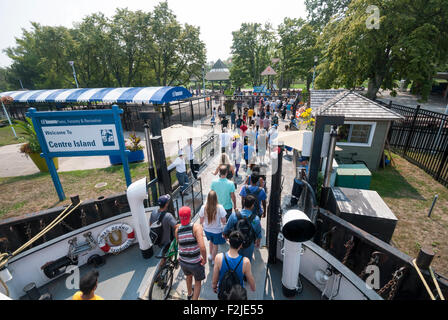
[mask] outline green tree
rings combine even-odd
[[[6,49],[7,54],[14,61],[8,69],[6,78],[11,87],[17,88],[19,78],[27,89],[56,88],[74,87],[75,83],[69,61],[74,61],[78,80],[80,87],[117,87],[186,84],[192,74],[201,74],[201,69],[205,62],[205,45],[200,39],[200,28],[186,24],[181,26],[165,1],[154,8],[153,12],[133,11],[127,9],[118,9],[113,17],[109,18],[100,13],[93,14],[84,18],[80,23],[75,23],[73,28],[55,27],[47,27],[33,22],[31,31],[23,30],[22,38],[16,39],[16,46]]]
[[[7,76],[8,71],[6,68],[0,67],[0,92],[8,91],[10,90],[10,86],[7,80],[8,79]]]
[[[350,4],[351,0],[305,0],[305,4],[308,12],[308,17],[310,24],[320,29],[326,26],[332,17],[337,19],[341,17],[347,9],[349,4]]]
[[[149,53],[149,59],[155,74],[157,85],[170,85],[176,82],[186,84],[193,74],[201,74],[201,69],[205,62],[205,44],[199,39],[200,29],[187,24],[183,26],[179,24],[174,14],[168,7],[167,2],[162,2],[154,8],[153,15],[151,21],[151,31],[152,41],[148,47]]]
[[[394,90],[398,80],[407,79],[415,84],[420,84],[418,92],[425,101],[431,89],[432,78],[438,66],[447,62],[448,40],[445,34],[448,34],[448,8],[443,0],[397,0],[393,1],[381,0],[353,0],[349,6],[344,18],[330,21],[325,28],[319,42],[319,46],[324,52],[323,62],[318,66],[319,74],[315,83],[320,87],[341,86],[351,88],[361,85],[364,81],[368,79],[368,88],[367,97],[374,99],[380,88]],[[372,12],[367,9],[370,4],[379,7],[380,16],[378,28],[367,27]]]
[[[89,16],[85,17],[81,23],[75,23],[74,27],[71,31],[74,42],[70,52],[70,60],[75,61],[75,65],[78,81],[81,87],[110,87],[114,85],[113,78],[107,67],[107,60],[110,44],[107,37],[108,21],[106,17],[101,13],[97,13]]]
[[[230,77],[235,86],[241,86],[245,84],[250,84],[253,86],[261,85],[262,79],[260,73],[270,64],[270,60],[274,55],[274,32],[271,25],[267,23],[263,26],[258,23],[243,23],[238,31],[232,32],[233,40],[231,49],[233,66],[230,70],[231,73]]]
[[[14,62],[9,69],[8,77],[13,85],[17,85],[18,79],[22,80],[24,87],[29,89],[52,88],[59,88],[68,86],[72,86],[74,82],[68,62],[68,50],[73,44],[70,34],[67,28],[63,27],[50,27],[42,26],[37,23],[32,23],[32,31],[23,30],[23,38],[16,39],[17,47],[5,49],[7,54]]]
[[[282,82],[279,87],[290,87],[291,83],[298,78],[305,79],[308,91],[312,81],[314,62],[314,56],[319,56],[319,50],[316,46],[318,34],[314,27],[302,19],[297,19],[285,18],[283,22],[278,28],[279,42],[278,46],[281,56],[281,66],[280,70]]]

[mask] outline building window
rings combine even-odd
[[[339,126],[338,130],[337,145],[357,146],[366,147],[370,147],[372,142],[376,126],[376,122],[345,122],[343,126]]]

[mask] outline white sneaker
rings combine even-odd
[[[212,261],[212,257],[211,254],[208,254],[208,260]]]

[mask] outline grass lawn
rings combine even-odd
[[[15,137],[12,130],[10,126],[8,125],[9,126],[1,127],[0,130],[0,147],[3,146],[7,145],[20,143]],[[23,132],[21,129],[15,128],[16,134],[17,134],[19,138]]]
[[[291,87],[291,89],[306,89],[306,84],[304,83],[295,83],[297,84],[292,84]]]
[[[25,176],[4,178],[0,178],[0,219],[21,215],[42,210],[61,205],[70,203],[70,195],[78,194],[81,200],[94,199],[100,196],[106,196],[123,192],[127,189],[123,170],[121,165],[117,165],[101,169],[83,170],[68,172],[60,172],[59,175],[67,200],[60,202],[49,173],[41,173]],[[130,168],[132,180],[134,182],[148,175],[147,163],[131,163]],[[95,185],[101,182],[106,182],[107,186],[100,188],[95,188]]]
[[[442,274],[448,277],[448,189],[436,181],[422,170],[394,153],[395,167],[389,167],[372,173],[371,189],[377,191],[397,217],[398,221],[392,240],[392,244],[405,253],[412,257],[416,257],[421,246],[431,247],[436,254],[433,261],[433,268]],[[430,218],[427,217],[433,198],[438,193],[438,198]]]
[[[49,173],[39,173],[25,176],[0,178],[0,220],[46,209],[62,205],[69,204],[71,195],[79,195],[81,200],[95,199],[101,196],[107,196],[119,193],[126,192],[127,188],[122,165],[117,165],[106,168],[74,171],[68,172],[59,172],[59,177],[67,199],[61,202],[58,197]],[[145,162],[140,163],[129,163],[132,181],[134,182],[146,176],[149,182],[148,164]],[[173,184],[177,180],[175,170],[171,173],[171,180]],[[95,185],[101,182],[107,182],[106,186],[99,188],[95,188]],[[166,160],[168,166],[176,157],[170,157]]]

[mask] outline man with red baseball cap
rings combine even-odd
[[[181,224],[176,226],[175,232],[175,236],[178,242],[179,260],[181,268],[186,276],[188,300],[198,300],[201,288],[201,283],[205,278],[205,270],[204,266],[207,261],[207,253],[203,238],[203,229],[201,224],[191,224],[191,209],[186,206],[179,208],[179,216]],[[195,280],[194,290],[193,292],[192,284],[193,276]]]

